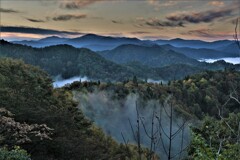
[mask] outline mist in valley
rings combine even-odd
[[[88,77],[84,76],[77,76],[67,79],[62,79],[61,76],[58,76],[54,78],[54,80],[53,84],[54,88],[59,88],[65,86],[65,85],[70,84],[76,81],[81,81],[81,82],[85,81],[89,81]]]
[[[226,58],[212,59],[201,59],[200,61],[202,62],[213,63],[217,61],[223,60],[228,63],[236,64],[240,64],[240,58],[238,57],[224,57]]]
[[[79,107],[87,117],[95,123],[95,124],[103,129],[105,133],[111,136],[119,142],[133,144],[137,144],[136,138],[137,132],[137,123],[138,117],[139,119],[139,134],[141,146],[151,148],[151,144],[155,146],[154,149],[152,146],[152,151],[155,151],[159,155],[161,159],[166,159],[168,153],[170,132],[170,109],[169,104],[172,98],[169,96],[164,103],[165,104],[160,105],[158,100],[151,100],[145,101],[140,98],[137,94],[129,94],[126,98],[122,99],[113,99],[112,93],[103,91],[96,91],[92,93],[87,94],[74,91],[74,99],[79,102]],[[186,153],[181,151],[189,144],[190,138],[190,134],[189,127],[187,123],[183,126],[184,120],[183,118],[179,117],[173,112],[172,125],[172,139],[171,156],[176,156],[172,159],[178,158]],[[150,133],[154,133],[155,141],[151,141]],[[137,112],[139,112],[139,116],[138,116]]]

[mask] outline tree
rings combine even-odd
[[[231,86],[232,88],[230,92],[229,96],[225,103],[220,107],[216,104],[218,111],[218,117],[221,119],[216,119],[212,117],[207,117],[205,118],[201,127],[197,128],[193,128],[193,138],[189,150],[189,154],[192,159],[214,159],[218,160],[227,159],[239,159],[240,155],[240,113],[231,113],[226,119],[224,116],[224,107],[228,105],[232,99],[234,101],[240,106],[240,102],[238,93],[235,88],[233,84]],[[235,29],[235,33],[233,37],[239,49],[239,57],[240,55],[240,45],[238,37],[238,19],[237,17]]]
[[[36,124],[32,124],[30,125],[26,123],[20,123],[15,121],[13,117],[12,119],[13,114],[5,109],[6,108],[0,108],[0,137],[2,137],[0,140],[0,144],[2,145],[6,145],[9,147],[13,147],[13,146],[31,142],[33,138],[39,138],[37,139],[42,140],[46,139],[51,140],[50,134],[51,136],[53,128],[52,129],[46,126],[48,125],[44,124],[39,124],[41,125]]]
[[[239,141],[240,131],[239,123],[240,117],[240,113],[236,114],[231,113],[227,118],[224,118],[219,120],[212,117],[206,117],[203,122],[203,123],[200,127],[196,128],[192,127],[193,136],[191,144],[188,152],[191,160],[192,159],[217,159],[221,160],[226,159],[238,159],[240,156],[240,145]],[[229,129],[230,125],[231,123],[231,129],[230,127]]]
[[[151,160],[157,157],[154,155],[157,153],[162,153],[160,150],[163,149],[163,154],[166,156],[160,155],[166,159],[170,160],[178,158],[181,159],[183,156],[183,154],[186,150],[187,146],[184,146],[184,144],[189,143],[185,141],[184,137],[187,121],[183,121],[182,124],[178,124],[174,113],[173,100],[169,100],[173,97],[170,94],[160,106],[159,112],[153,107],[151,119],[146,119],[146,117],[141,116],[139,110],[138,106],[136,101],[136,115],[137,113],[136,125],[133,125],[129,119],[129,121],[134,139],[137,144],[138,152],[138,156],[139,154],[138,160],[140,160],[144,158],[142,143],[141,137],[145,136],[149,141],[148,151],[145,157],[147,160]],[[180,138],[180,146],[178,151],[173,151],[172,145]],[[150,126],[146,127],[146,121],[150,121]],[[168,125],[168,129],[163,125]],[[162,124],[167,122],[166,121],[170,124]]]
[[[134,76],[133,79],[133,83],[136,85],[138,85],[138,81],[136,76]]]
[[[10,150],[9,150],[6,148],[5,147],[1,148],[0,149],[0,160],[30,160],[30,156],[27,152],[27,151],[24,150],[17,146],[15,146],[14,149]]]

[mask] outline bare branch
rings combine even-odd
[[[240,43],[238,37],[238,30],[237,32],[238,26],[238,19],[240,18],[237,18],[236,22],[235,31],[235,35],[234,33],[233,37],[236,43],[240,50]],[[240,54],[240,53],[239,52],[239,54]]]
[[[236,134],[235,132],[234,129],[232,129],[232,127],[228,124],[229,123],[225,121],[225,120],[221,115],[221,114],[220,110],[218,106],[216,106],[218,109],[219,113],[219,117],[220,117],[223,122],[224,120],[224,122],[228,127],[235,136]]]
[[[230,98],[234,100],[239,104],[240,104],[240,100],[239,100],[235,97],[232,95],[232,92],[230,95]]]
[[[222,144],[225,140],[225,136],[224,139],[223,139],[220,141],[218,150],[216,160],[218,160],[218,158],[222,148]]]
[[[128,142],[126,141],[124,136],[122,132],[121,131],[121,135],[123,139],[124,143],[127,149],[129,147],[127,146],[128,144]]]
[[[133,127],[131,122],[129,118],[128,119],[129,123],[131,128],[131,130],[133,134],[134,139],[137,143],[137,140]]]

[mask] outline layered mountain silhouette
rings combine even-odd
[[[118,37],[111,37],[103,36],[92,34],[88,34],[80,37],[70,39],[57,37],[55,36],[42,39],[38,40],[24,41],[15,41],[12,43],[22,44],[34,47],[39,47],[37,48],[43,47],[60,44],[66,44],[71,45],[77,48],[87,48],[92,50],[95,51],[105,50],[112,49],[120,45],[125,44],[137,44],[141,45],[146,43],[146,44],[150,43],[146,41],[146,42],[140,40],[136,38]]]
[[[201,63],[196,60],[188,57],[182,54],[176,52],[170,49],[156,45],[152,46],[142,46],[129,44],[127,45],[122,45],[112,50],[108,51],[99,52],[99,54],[103,56],[103,57],[112,61],[119,64],[126,63],[133,61],[137,61],[145,65],[147,65],[151,67],[160,67],[167,66],[173,64],[180,64],[197,65]]]
[[[199,48],[181,47],[175,47],[171,45],[167,44],[165,45],[161,45],[162,47],[170,49],[174,51],[182,54],[188,57],[196,59],[214,59],[228,57],[237,57],[239,56],[237,48],[235,48],[235,43],[228,45],[221,48],[218,48],[218,50],[211,49],[205,48]]]
[[[227,40],[213,41],[215,42],[209,42],[198,40],[188,40],[177,38],[176,39],[166,40],[159,40],[153,41],[156,43],[160,45],[169,44],[175,47],[182,47],[197,48],[195,49],[201,48],[216,49],[220,47],[227,46],[235,42]]]
[[[120,37],[116,37],[104,36],[92,34],[87,34],[80,37],[74,38],[63,38],[55,36],[44,38],[39,40],[21,41],[13,41],[13,43],[26,45],[38,48],[55,45],[64,44],[72,45],[76,48],[86,48],[90,49],[94,51],[98,51],[111,50],[119,46],[124,45],[131,44],[135,45],[148,47],[150,46],[161,45],[163,48],[170,49],[176,52],[181,53],[188,57],[196,59],[218,58],[231,57],[238,57],[240,53],[237,46],[234,41],[226,40],[217,41],[211,42],[207,42],[199,40],[187,40],[176,38],[178,39],[164,40],[158,40],[154,41],[146,40],[141,40],[136,38]]]
[[[65,79],[76,76],[86,76],[94,80],[101,80],[106,81],[110,80],[121,81],[136,76],[142,79],[169,80],[182,78],[187,75],[197,73],[204,70],[217,70],[227,68],[232,68],[240,70],[240,65],[235,65],[221,61],[210,64],[204,62],[200,62],[183,54],[179,53],[168,48],[156,45],[145,46],[129,44],[119,46],[111,50],[99,52],[97,53],[86,48],[78,48],[68,45],[58,45],[41,48],[35,48],[25,45],[15,44],[2,40],[0,40],[0,57],[7,57],[17,59],[21,59],[26,63],[38,66],[48,72],[52,76],[60,76]],[[49,38],[44,41],[50,41],[56,37]]]

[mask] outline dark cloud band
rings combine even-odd
[[[17,26],[1,26],[1,32],[5,32],[20,33],[33,34],[50,35],[79,35],[82,34],[78,32],[74,32],[62,31],[49,29],[37,28],[27,27]]]
[[[102,0],[68,0],[68,1],[61,3],[60,7],[66,9],[79,9],[92,4],[97,2],[104,1]]]
[[[232,8],[228,8],[226,9],[210,10],[208,11],[192,13],[184,14],[179,14],[167,16],[166,19],[172,22],[192,23],[196,23],[195,24],[203,22],[208,23],[212,22],[217,19],[220,18],[231,16],[234,11]]]
[[[46,22],[44,20],[36,19],[27,18],[27,20],[31,22],[37,23]]]
[[[0,8],[0,13],[21,13],[19,11],[11,9],[8,9]]]
[[[184,27],[184,23],[182,22],[178,22],[164,21],[159,20],[155,19],[156,20],[152,20],[146,21],[146,22],[145,24],[152,27]]]
[[[61,15],[51,18],[55,21],[67,21],[73,19],[82,19],[87,17],[87,15],[85,14],[76,15],[72,15],[68,14],[69,15]]]

